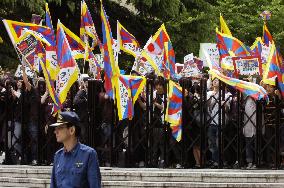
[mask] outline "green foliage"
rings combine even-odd
[[[251,45],[254,41],[256,37],[262,37],[263,33],[263,20],[258,15],[265,10],[271,11],[272,15],[271,20],[268,21],[267,25],[277,44],[283,51],[283,47],[279,44],[283,44],[284,40],[284,35],[283,31],[284,25],[282,19],[284,15],[284,5],[282,0],[273,0],[269,1],[263,0],[254,1],[246,0],[218,0],[218,9],[223,15],[226,20],[229,27],[233,35],[248,45]]]

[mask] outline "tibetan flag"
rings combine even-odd
[[[70,89],[73,84],[78,78],[79,71],[77,67],[76,62],[72,55],[71,49],[68,42],[61,24],[59,20],[58,19],[57,33],[56,37],[57,47],[57,59],[60,69],[57,80],[56,81],[56,93],[59,97],[59,101],[62,105],[65,101],[68,93]]]
[[[98,46],[96,45],[101,45],[101,41],[100,41],[95,28],[94,23],[92,19],[91,15],[88,9],[87,5],[85,1],[83,1],[81,5],[81,15],[80,32],[80,36],[81,40],[85,41],[84,36],[85,34],[93,39],[93,47]]]
[[[71,49],[72,55],[75,59],[85,58],[85,52],[86,44],[75,34],[65,26],[61,23],[61,26],[64,31],[68,42]]]
[[[226,35],[232,36],[232,35],[229,28],[226,23],[224,19],[220,13],[220,21],[221,33],[228,34]]]
[[[38,40],[43,41],[48,41],[49,44],[54,45],[54,36],[51,29],[48,27],[38,25],[30,23],[19,22],[10,20],[3,20],[3,22],[5,26],[11,40],[13,44],[19,43],[24,32],[24,29],[33,31],[33,32],[37,33],[35,36]]]
[[[55,35],[52,23],[51,15],[48,7],[48,3],[45,4],[46,11],[45,18],[46,26],[51,29],[51,31],[53,36],[54,42],[55,40]]]
[[[246,95],[251,97],[255,99],[256,100],[265,99],[266,101],[268,100],[268,96],[266,90],[262,87],[254,83],[244,81],[234,78],[229,77],[224,75],[217,70],[212,69],[208,71],[212,76],[213,78],[217,78],[223,82],[233,87]]]
[[[267,62],[266,70],[265,71],[263,75],[263,79],[264,83],[275,86],[275,82],[277,76],[278,78],[278,80],[281,76],[281,73],[279,64],[278,59],[278,55],[277,50],[274,43],[272,43],[272,45],[269,56]]]
[[[262,47],[263,43],[260,37],[257,37],[255,41],[251,47],[250,46],[251,54],[254,55],[261,55],[262,51]]]
[[[168,67],[170,71],[170,76],[173,77],[174,77],[176,68],[175,65],[176,61],[175,60],[175,53],[171,42],[170,41],[164,44],[167,44],[167,46],[165,46],[165,48],[168,52]]]
[[[118,48],[129,54],[133,55],[136,59],[137,55],[137,52],[141,51],[139,47],[140,47],[139,43],[138,42],[134,36],[130,33],[121,25],[119,21],[117,21],[117,32]]]
[[[53,41],[51,44],[45,37],[41,37],[43,36],[39,33],[35,31],[29,29],[23,28],[22,33],[23,34],[19,37],[19,41],[22,41],[23,40],[30,35],[31,35],[37,39],[39,41],[44,43],[45,44],[47,45],[45,46],[49,46],[53,45]]]
[[[170,77],[170,72],[168,66],[169,62],[168,64],[169,60],[168,62],[168,52],[165,47],[163,54],[163,61],[160,68],[162,74],[165,79],[169,79]]]
[[[101,79],[101,75],[100,74],[102,70],[102,68],[99,63],[92,51],[89,48],[88,56],[89,66],[90,64],[90,69],[96,79]]]
[[[134,105],[138,97],[142,91],[146,83],[146,78],[141,76],[120,75],[116,80],[116,88],[115,86],[117,103],[118,114],[119,120],[128,119],[126,118],[132,119],[134,115]]]
[[[273,39],[272,35],[271,34],[268,29],[266,24],[264,24],[263,27],[263,38],[262,39],[264,44],[269,45],[269,43],[272,43]]]
[[[272,36],[266,24],[267,23],[264,23],[263,28],[263,34],[262,41],[266,46],[270,47],[274,41]],[[280,53],[280,52],[277,48],[276,50],[276,56],[278,64],[278,67],[281,69],[283,69],[282,56]],[[270,66],[273,66],[273,59],[275,58],[272,58],[272,64],[271,62]],[[274,83],[273,82],[271,79],[271,81],[265,80],[271,83],[270,84]],[[282,78],[280,80],[278,77],[278,83],[281,82]],[[273,56],[271,53],[271,56],[275,57],[275,53]],[[268,60],[269,56],[267,59],[267,62],[269,62]],[[279,71],[283,72],[282,70]],[[268,66],[269,65],[265,66],[268,67]],[[273,45],[275,45],[274,43]]]
[[[55,47],[51,46],[52,47],[46,47],[46,58],[45,56],[46,60],[46,68],[49,72],[50,74],[51,80],[56,80],[60,69],[58,64],[57,60],[56,45]]]
[[[231,56],[235,57],[236,56],[240,57],[249,56],[251,52],[250,53],[250,48],[244,45],[241,41],[236,38],[226,34],[220,33],[216,27],[217,45],[217,46],[219,50],[220,57],[221,59],[227,56]]]
[[[45,16],[45,20],[46,26],[50,28],[54,37],[54,45],[48,46],[46,46],[46,67],[45,67],[48,72],[50,76],[50,79],[54,81],[55,80],[56,80],[58,72],[59,72],[59,67],[57,61],[56,48],[55,35],[52,23],[51,15],[49,10],[48,3],[46,3],[45,6],[46,12]]]
[[[269,56],[271,51],[272,45],[272,43],[271,43],[268,45],[264,44],[261,37],[257,37],[253,45],[250,47],[251,51],[251,54],[254,56],[259,56],[261,57],[262,69],[265,74],[266,70],[266,69]],[[279,58],[282,58],[280,54],[279,52]],[[282,62],[280,59],[277,61]]]
[[[45,64],[41,61],[40,60],[40,64],[42,68],[44,76],[47,86],[49,94],[53,102],[53,113],[56,114],[56,112],[62,108],[62,106],[59,100],[59,98],[57,94],[56,93],[54,85],[54,81],[52,80],[48,71],[46,68]]]
[[[110,26],[108,20],[105,10],[104,10],[102,2],[101,3],[101,17],[102,23],[103,43],[103,54],[104,64],[105,76],[105,80],[104,84],[107,95],[109,95],[113,100],[114,98],[114,80],[119,74],[119,68],[117,64],[115,59],[113,47],[112,47],[114,42]]]
[[[164,77],[164,78],[168,79],[177,77],[176,76],[175,71],[175,53],[172,46],[171,42],[169,41],[170,42],[165,42],[164,46],[163,61],[161,66],[160,71]]]
[[[170,80],[169,83],[169,87],[168,94],[169,100],[167,104],[167,108],[166,112],[165,121],[169,122],[172,130],[172,134],[175,139],[179,142],[181,140],[182,132],[182,89],[179,85],[174,82]]]

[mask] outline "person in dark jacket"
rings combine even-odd
[[[85,144],[88,139],[88,133],[87,131],[89,119],[88,112],[88,79],[90,78],[84,78],[82,82],[81,83],[79,90],[76,95],[73,102],[75,110],[78,115],[80,119],[81,126],[81,130],[82,136],[81,141]]]

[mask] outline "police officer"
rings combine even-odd
[[[49,125],[56,128],[54,132],[56,136],[57,142],[63,143],[64,147],[56,152],[54,159],[54,163],[52,171],[51,184],[50,188],[101,188],[101,176],[98,161],[97,154],[95,150],[79,142],[78,138],[80,134],[80,128],[79,119],[78,115],[74,112],[61,112],[57,121],[55,124]]]

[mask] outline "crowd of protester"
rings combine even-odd
[[[231,142],[238,133],[238,123],[242,122],[241,133],[244,146],[245,167],[249,169],[256,168],[256,138],[257,130],[260,130],[261,146],[264,146],[261,164],[267,167],[272,167],[276,165],[275,155],[280,155],[281,165],[284,164],[283,156],[284,152],[284,132],[279,121],[282,117],[281,96],[276,87],[259,83],[267,90],[270,100],[261,113],[261,125],[257,120],[257,103],[252,97],[242,96],[242,105],[239,100],[238,92],[232,88],[227,86],[220,90],[220,83],[218,79],[212,80],[206,75],[202,78],[207,80],[206,104],[199,102],[205,95],[199,79],[189,80],[183,91],[183,139],[179,143],[171,136],[171,132],[165,128],[165,109],[167,105],[166,86],[164,78],[147,75],[153,82],[152,87],[146,87],[139,97],[134,105],[134,116],[131,121],[127,120],[117,122],[115,115],[114,101],[106,94],[102,84],[96,92],[98,97],[97,110],[95,116],[100,124],[94,129],[90,129],[91,125],[88,98],[88,89],[89,77],[83,78],[77,82],[78,88],[73,97],[71,91],[63,105],[62,111],[76,110],[81,122],[81,142],[87,144],[90,139],[90,130],[95,130],[96,143],[93,147],[97,147],[100,158],[101,166],[110,166],[113,158],[108,149],[114,145],[118,145],[117,149],[122,155],[117,157],[120,161],[124,159],[123,153],[131,147],[131,165],[138,167],[145,167],[146,161],[150,167],[165,167],[170,165],[165,163],[165,148],[166,142],[170,150],[171,166],[177,168],[187,167],[200,168],[205,161],[205,167],[218,168],[219,160],[223,161],[223,167],[238,167],[235,145]],[[10,72],[1,71],[0,78],[0,147],[1,153],[6,152],[5,164],[52,164],[52,157],[39,162],[39,155],[45,155],[52,156],[59,146],[56,142],[52,130],[48,126],[56,121],[56,116],[52,116],[52,100],[45,85],[44,77],[29,78],[22,67],[24,74],[19,78],[14,77]],[[202,156],[201,142],[202,137],[206,138],[205,146],[208,146],[208,150],[205,154],[206,162]],[[220,143],[229,145],[220,160]],[[147,160],[147,145],[152,147],[150,161]],[[240,118],[238,111],[238,105],[242,106],[243,113]],[[278,119],[273,111],[280,108]],[[206,133],[202,133],[202,125],[206,125]],[[275,138],[276,132],[280,133],[278,142]],[[202,110],[201,105],[206,105],[206,113]],[[132,71],[131,75],[138,75],[137,71]],[[149,129],[149,125],[151,129],[151,135],[146,133]],[[278,153],[275,151],[276,145],[280,149]],[[187,149],[182,152],[179,147]],[[206,123],[202,124],[202,117]],[[222,143],[219,138],[223,138]],[[191,161],[186,163],[181,161]],[[131,133],[131,139],[128,138]],[[220,132],[223,136],[219,136]]]

